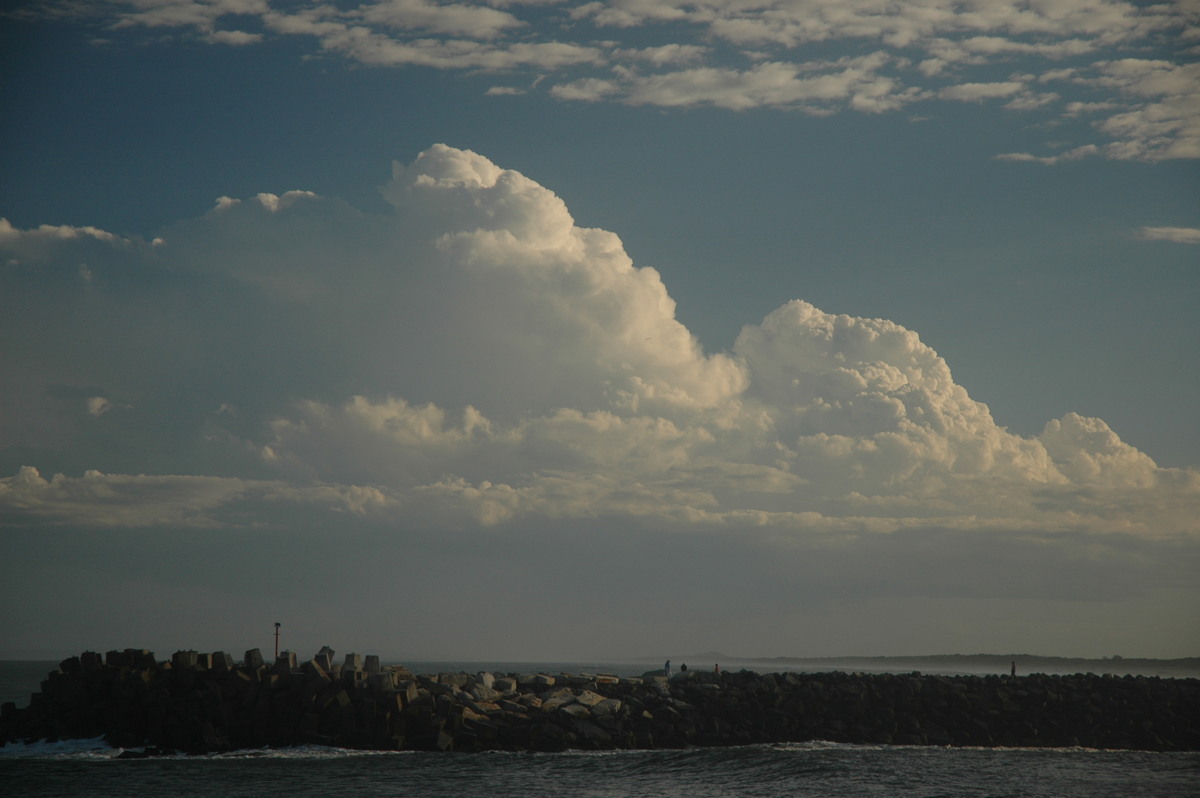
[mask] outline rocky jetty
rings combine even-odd
[[[147,651],[86,652],[63,661],[23,709],[6,703],[0,716],[0,743],[104,736],[113,746],[156,753],[208,753],[239,749],[315,744],[365,749],[557,751],[569,749],[645,749],[808,741],[908,745],[1065,747],[1154,750],[1200,750],[1200,680],[1092,675],[953,676],[841,673],[683,672],[669,679],[651,672],[638,679],[599,674],[414,674],[402,666],[381,666],[378,657],[350,654],[335,665],[327,648],[303,664],[287,651],[269,666],[255,649],[236,664],[229,653],[178,652],[162,663]]]

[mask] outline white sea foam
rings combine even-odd
[[[244,749],[211,755],[207,758],[224,759],[336,759],[352,757],[370,757],[411,755],[413,751],[375,750],[361,750],[315,745],[303,745],[294,747],[274,748]]]

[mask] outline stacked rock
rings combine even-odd
[[[845,743],[1098,748],[1152,750],[1200,750],[1200,680],[1081,674],[1070,676],[953,676],[826,673],[682,672],[669,679],[655,671],[633,679],[601,674],[447,673],[416,675],[402,666],[381,667],[378,656],[350,654],[338,665],[328,647],[301,664],[293,652],[283,652],[269,667],[255,648],[238,664],[225,652],[180,651],[161,663],[148,651],[87,652],[63,661],[22,710],[6,703],[0,716],[0,741],[103,737],[115,747],[161,752],[207,753],[254,748],[315,744],[362,749],[558,751],[568,749],[646,749],[824,740]]]

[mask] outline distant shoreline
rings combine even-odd
[[[817,672],[834,670],[891,673],[919,672],[978,675],[991,673],[1008,674],[1014,662],[1019,674],[1042,673],[1050,675],[1068,675],[1077,673],[1194,678],[1200,677],[1200,657],[1169,659],[1118,657],[1094,659],[1021,654],[951,654],[920,656],[823,657],[745,657],[729,656],[716,652],[704,652],[687,657],[700,669],[706,661],[726,667],[748,667],[753,670],[788,670],[804,672]]]

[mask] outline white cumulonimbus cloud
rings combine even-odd
[[[1029,530],[1038,534],[1122,532],[1157,538],[1191,537],[1200,500],[1200,474],[1158,467],[1099,420],[1068,413],[1033,439],[1011,434],[955,381],[946,362],[912,331],[890,321],[830,314],[797,299],[743,329],[731,352],[709,354],[676,318],[674,305],[657,271],[633,264],[615,233],[578,227],[560,197],[538,183],[472,152],[437,144],[408,165],[396,165],[383,193],[394,212],[376,217],[304,191],[219,202],[207,215],[172,226],[154,243],[125,240],[92,229],[0,227],[7,324],[15,327],[46,317],[63,327],[56,335],[12,347],[13,379],[7,382],[3,436],[49,462],[85,458],[86,475],[41,477],[41,460],[0,481],[0,505],[32,523],[230,525],[270,523],[283,506],[304,507],[400,528],[486,529],[618,518],[675,529],[764,534],[776,541],[921,528]]]

